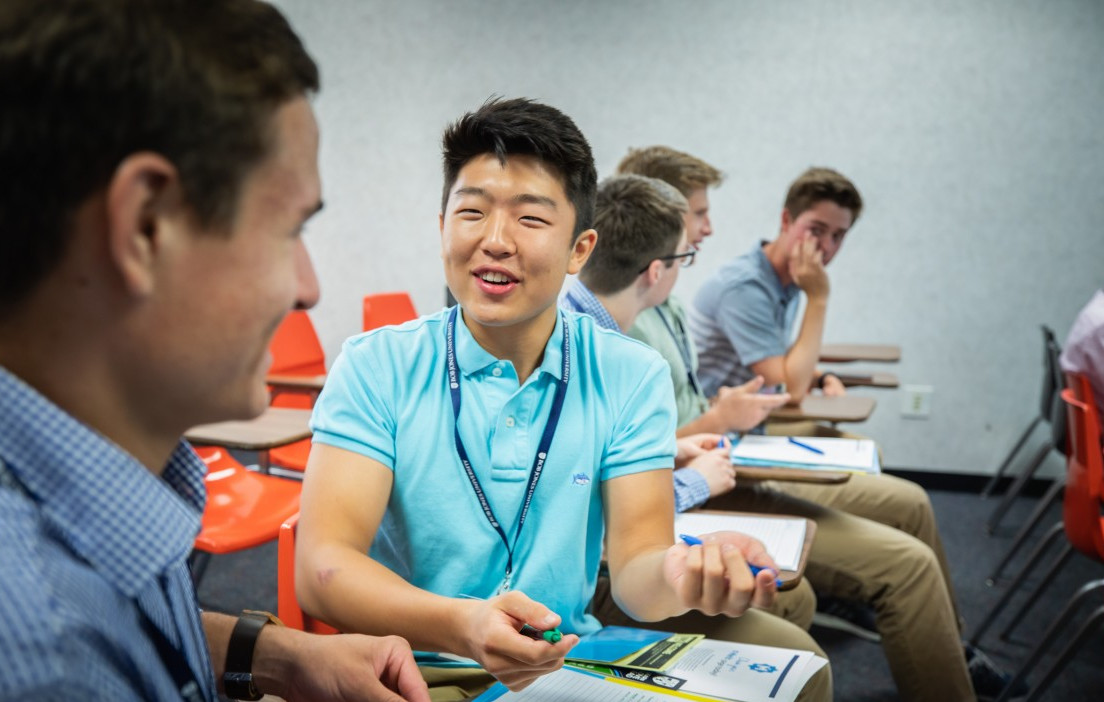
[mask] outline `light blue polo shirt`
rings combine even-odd
[[[748,252],[727,263],[705,282],[696,295],[689,313],[689,326],[698,353],[698,377],[705,395],[713,397],[721,387],[740,385],[756,376],[749,366],[767,358],[783,355],[787,352],[801,299],[801,290],[794,284],[784,286],[763,251],[761,242]]]
[[[369,555],[415,586],[445,596],[491,597],[503,580],[508,551],[481,508],[455,450],[453,413],[446,371],[446,328],[448,309],[398,326],[374,330],[347,340],[316,403],[312,419],[313,440],[365,455],[395,471],[388,507]],[[589,316],[560,311],[570,330],[571,375],[558,428],[515,550],[512,586],[561,615],[564,632],[584,634],[600,628],[597,620],[585,612],[595,590],[604,530],[601,482],[615,477],[673,466],[676,420],[668,366],[655,351],[618,333],[597,328]],[[512,363],[495,358],[477,343],[459,315],[456,333],[456,356],[461,372],[462,401],[459,428],[473,468],[494,512],[512,542],[533,459],[548,417],[561,369],[563,328],[559,322],[546,346],[542,362],[521,387]]]

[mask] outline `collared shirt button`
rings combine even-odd
[[[515,426],[515,418],[512,416],[508,416],[505,420],[506,427],[511,428]]]
[[[496,377],[500,377],[501,376],[503,372],[501,367],[496,365],[492,370],[492,375]]]

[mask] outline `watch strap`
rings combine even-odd
[[[263,696],[255,685],[252,673],[253,655],[257,639],[264,626],[270,623],[280,624],[279,620],[273,615],[267,612],[246,610],[239,617],[231,634],[227,649],[223,686],[228,697],[241,700],[258,700]]]

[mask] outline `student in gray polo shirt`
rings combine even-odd
[[[719,386],[740,383],[760,374],[768,385],[785,383],[795,402],[816,387],[831,395],[844,395],[843,385],[837,377],[819,372],[815,366],[819,355],[830,286],[825,267],[841,248],[844,238],[862,211],[862,198],[852,183],[832,169],[810,168],[791,185],[783,208],[779,235],[774,241],[758,243],[748,252],[725,265],[701,287],[690,310],[690,327],[699,355],[699,373],[705,393],[712,394]],[[794,342],[788,343],[797,318],[800,291],[805,293],[807,304]]]

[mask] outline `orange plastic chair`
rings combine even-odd
[[[192,447],[208,466],[205,482],[208,494],[205,510],[202,516],[201,530],[195,541],[192,564],[197,582],[201,579],[212,554],[223,554],[253,547],[277,538],[281,524],[288,518],[298,512],[301,487],[300,483],[249,471],[223,448],[215,446]]]
[[[1102,449],[1100,419],[1088,377],[1079,373],[1066,373],[1067,388],[1061,391],[1061,399],[1067,406],[1069,452],[1067,464],[1067,478],[1063,504],[1063,519],[1059,529],[1065,534],[1068,544],[1030,596],[1028,601],[1012,619],[1013,623],[1004,631],[1007,635],[1069,557],[1075,550],[1099,562],[1104,562],[1104,453]],[[1062,636],[1064,630],[1078,614],[1084,603],[1104,588],[1104,579],[1087,582],[1076,592],[1030,654],[998,700],[1005,700],[1041,659],[1042,655],[1061,637],[1067,644],[1025,698],[1033,701],[1050,685],[1070,659],[1104,620],[1104,604],[1100,604],[1086,617],[1078,617],[1081,624],[1072,636]]]
[[[417,314],[409,294],[405,292],[391,292],[366,295],[363,301],[363,330],[367,331],[384,326],[399,324],[417,318]]]
[[[277,571],[277,598],[278,616],[285,625],[289,627],[317,634],[331,634],[338,633],[336,629],[321,621],[308,616],[300,609],[295,590],[295,540],[299,514],[295,513],[281,525],[278,538]]]
[[[291,311],[283,321],[275,333],[269,348],[274,360],[268,372],[274,374],[316,376],[326,373],[324,353],[312,322],[305,311]],[[305,470],[311,444],[309,438],[294,443],[272,449],[269,455],[272,464],[299,471]],[[284,390],[273,396],[271,406],[310,409],[316,396],[313,392],[299,392]]]

